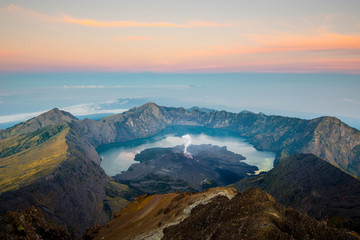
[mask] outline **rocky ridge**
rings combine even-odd
[[[244,137],[259,150],[270,151],[276,153],[275,164],[295,153],[312,153],[356,176],[360,176],[360,131],[350,127],[333,117],[324,117],[308,120],[278,116],[268,116],[261,113],[257,114],[244,111],[236,114],[223,111],[202,112],[196,109],[190,112],[182,108],[173,108],[158,106],[152,102],[136,108],[124,113],[107,117],[99,121],[85,120],[77,123],[82,136],[86,139],[95,147],[105,144],[149,137],[159,133],[168,127],[184,125],[191,126],[202,126],[208,128],[216,128],[232,131]]]
[[[33,205],[43,212],[46,218],[62,225],[75,236],[79,236],[89,227],[96,223],[104,224],[112,216],[115,211],[126,204],[125,198],[131,189],[125,186],[112,181],[104,172],[99,165],[100,159],[95,148],[103,144],[118,142],[153,136],[168,127],[182,125],[190,125],[229,130],[247,138],[257,149],[271,151],[276,153],[276,164],[290,155],[299,152],[307,153],[313,152],[350,173],[359,176],[360,138],[359,131],[348,126],[335,118],[326,117],[309,120],[243,112],[237,114],[224,111],[216,111],[204,112],[198,110],[188,111],[182,108],[171,108],[158,106],[152,102],[142,106],[134,108],[122,114],[106,117],[99,121],[85,120],[80,121],[68,113],[55,109],[8,129],[0,130],[0,139],[1,153],[6,155],[0,158],[0,164],[6,158],[27,152],[33,154],[35,149],[40,149],[39,153],[54,152],[41,150],[38,146],[47,146],[55,137],[66,144],[64,158],[60,159],[51,168],[33,175],[32,181],[27,181],[17,189],[4,192],[0,195],[0,211],[23,209]],[[56,130],[59,126],[63,126],[62,130],[63,136],[57,135]],[[39,158],[30,156],[28,160],[36,162]],[[7,163],[0,167],[6,173]],[[54,154],[50,159],[56,159]]]
[[[329,235],[333,239],[360,239],[358,235],[345,230],[328,227],[325,222],[319,222],[314,219],[276,202],[273,197],[259,189],[252,189],[239,193],[230,188],[215,188],[197,194],[182,193],[178,194],[174,193],[164,195],[142,196],[136,199],[118,213],[112,221],[102,228],[98,227],[89,231],[82,239],[192,239],[292,239],[329,239]]]

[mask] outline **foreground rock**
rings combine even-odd
[[[67,231],[60,227],[50,226],[45,219],[41,211],[40,211],[33,206],[25,210],[12,212],[7,212],[0,215],[0,239],[12,240],[25,239],[33,239],[42,240],[48,239],[67,240],[71,239]]]
[[[172,225],[177,224],[189,216],[192,209],[198,205],[207,203],[217,196],[223,196],[226,198],[233,198],[236,194],[236,190],[231,188],[214,188],[203,192],[194,194],[186,193],[171,193],[164,195],[141,196],[130,202],[128,206],[117,213],[114,219],[107,224],[102,228],[97,228],[95,235],[93,230],[88,232],[90,233],[83,238],[85,239],[160,239],[163,235],[162,230],[166,227]]]
[[[302,239],[330,239],[348,240],[360,239],[356,234],[326,226],[326,222],[319,222],[312,218],[277,203],[274,198],[259,189],[251,189],[238,194],[232,188],[214,188],[201,193],[191,194],[186,193],[146,196],[139,197],[116,215],[115,219],[110,222],[103,228],[98,228],[87,235],[83,239],[206,239]]]

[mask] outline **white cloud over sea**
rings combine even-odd
[[[126,108],[116,108],[116,105],[113,105],[114,108],[109,107],[109,104],[117,103],[116,100],[112,100],[102,103],[87,103],[74,105],[65,107],[61,107],[60,109],[68,112],[75,116],[84,116],[98,114],[119,114],[129,109]],[[16,123],[28,120],[41,114],[49,110],[26,113],[23,113],[7,115],[0,116],[0,124],[7,123]]]
[[[103,110],[102,105],[92,103],[89,103],[85,104],[80,104],[62,108],[61,110],[63,110],[71,113],[72,115],[77,116],[84,116],[88,115],[97,114],[111,113],[118,114],[123,112],[127,110],[128,109],[104,109]]]
[[[0,116],[0,123],[20,122],[34,117],[39,115],[45,112],[45,111],[40,112],[24,113],[19,114],[7,115]]]

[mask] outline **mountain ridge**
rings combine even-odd
[[[272,196],[259,189],[249,189],[240,193],[231,188],[213,188],[206,191],[194,194],[186,193],[171,193],[163,195],[140,196],[116,214],[115,218],[103,227],[97,226],[87,232],[83,239],[168,239],[270,239],[329,239],[329,235],[333,239],[359,239],[360,237],[343,229],[336,229],[328,226],[323,222],[319,222],[312,218],[276,202]]]
[[[36,117],[30,119],[24,122],[18,124],[14,126],[0,131],[0,140],[8,138],[17,135],[30,133],[35,131],[41,128],[52,125],[64,123],[69,123],[73,121],[78,119],[68,112],[60,110],[58,108],[54,108]]]
[[[14,147],[14,152],[5,157],[0,157],[0,164],[7,157],[11,157],[24,152],[35,152],[37,146],[50,143],[51,139],[51,129],[64,125],[67,132],[59,140],[66,144],[67,151],[55,167],[38,175],[26,185],[19,188],[1,193],[0,198],[0,211],[15,210],[33,205],[42,211],[47,219],[58,223],[65,227],[75,236],[79,237],[86,229],[97,223],[103,224],[109,220],[115,211],[125,205],[129,198],[129,193],[133,190],[112,180],[108,177],[100,166],[100,158],[95,148],[104,144],[154,136],[168,127],[179,125],[200,126],[208,128],[217,128],[232,131],[245,138],[259,150],[271,151],[276,153],[275,165],[290,155],[299,152],[315,152],[322,156],[326,156],[326,161],[332,162],[351,174],[358,175],[360,171],[357,167],[360,154],[360,132],[333,118],[321,118],[310,120],[306,120],[246,112],[234,113],[223,111],[206,112],[194,111],[190,112],[183,108],[162,107],[153,103],[149,103],[120,114],[106,117],[99,121],[87,120],[78,120],[68,113],[55,109],[8,129],[0,130],[0,146],[9,149]],[[314,139],[315,129],[318,139],[323,138],[315,144]],[[36,142],[40,139],[45,140],[37,145],[27,144]],[[34,155],[30,160],[35,162],[39,159]],[[2,170],[6,173],[7,167],[1,164]],[[72,211],[75,207],[79,211]]]
[[[270,151],[276,153],[275,166],[280,161],[295,153],[315,153],[320,157],[340,167],[346,171],[356,176],[360,176],[360,151],[356,151],[360,146],[360,131],[347,125],[336,118],[332,117],[324,117],[308,120],[278,116],[268,116],[264,114],[257,114],[249,112],[231,113],[224,111],[205,112],[195,111],[190,112],[182,108],[172,108],[159,106],[153,103],[149,103],[142,106],[130,109],[128,112],[107,117],[97,122],[89,120],[78,122],[81,133],[94,147],[114,142],[121,142],[131,140],[138,138],[146,138],[157,134],[162,130],[170,126],[177,125],[201,126],[211,128],[218,128],[232,131],[247,139],[258,150]],[[315,141],[316,137],[320,139],[321,136],[321,141]],[[337,134],[341,131],[341,135]]]

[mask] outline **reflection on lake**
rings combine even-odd
[[[220,146],[226,146],[228,150],[242,155],[246,157],[245,162],[251,165],[255,165],[259,168],[258,172],[263,171],[269,171],[273,166],[273,162],[275,157],[274,153],[262,151],[258,151],[243,138],[238,137],[233,133],[227,131],[207,129],[196,127],[180,127],[178,128],[173,128],[153,137],[145,139],[139,139],[122,143],[110,144],[99,147],[98,152],[102,159],[101,166],[109,176],[113,176],[127,170],[133,163],[137,163],[134,160],[135,155],[148,148],[161,147],[173,147],[177,145],[183,145],[184,143],[182,136],[186,134],[190,135],[192,144],[196,145],[205,144],[210,144]]]

